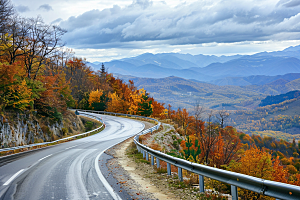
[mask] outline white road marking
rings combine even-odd
[[[46,158],[51,156],[52,154],[49,155],[44,157],[38,160],[40,161]]]
[[[13,181],[19,174],[23,172],[24,169],[22,169],[20,170],[16,173],[8,180],[2,185],[9,185],[11,181]]]
[[[79,145],[75,145],[70,147],[69,147],[65,149],[65,150],[73,148]]]
[[[113,198],[113,199],[118,200],[122,200],[120,196],[116,193],[115,192],[108,182],[107,181],[103,175],[100,170],[98,161],[100,157],[105,151],[113,146],[117,145],[115,144],[101,152],[96,158],[95,161],[95,168],[97,173],[100,180],[108,191]]]

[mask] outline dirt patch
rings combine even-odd
[[[156,174],[154,168],[147,164],[141,163],[137,164],[132,158],[128,158],[126,154],[126,150],[133,142],[133,138],[130,138],[122,143],[110,149],[107,153],[115,157],[110,160],[108,165],[110,170],[114,170],[116,165],[120,166],[125,170],[121,170],[124,173],[121,177],[119,173],[115,178],[121,183],[123,188],[125,188],[128,193],[135,199],[166,199],[175,200],[180,199],[173,195],[170,191],[166,190],[167,183],[164,179],[161,184],[157,182],[157,176],[163,179],[163,177]]]

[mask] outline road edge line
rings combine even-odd
[[[103,175],[100,170],[98,161],[101,155],[108,149],[112,147],[111,145],[109,148],[108,146],[108,148],[104,150],[99,154],[98,155],[95,160],[95,169],[99,178],[113,198],[114,199],[118,200],[122,200],[122,199],[113,189],[107,181]]]
[[[9,185],[16,177],[24,171],[24,169],[19,170],[17,173],[16,173],[3,184],[5,186]]]
[[[129,137],[113,145],[112,145],[104,150],[99,154],[98,155],[95,160],[95,169],[100,180],[101,180],[105,187],[111,195],[115,200],[122,200],[122,199],[113,189],[107,181],[103,175],[100,170],[99,164],[98,162],[101,155],[107,150],[113,147],[114,146],[115,146],[134,136],[133,136]],[[145,124],[144,123],[140,123],[143,124],[143,129],[145,128]]]

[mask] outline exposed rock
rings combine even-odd
[[[46,118],[38,118],[36,115],[28,113],[24,114],[14,113],[5,113],[5,115],[0,115],[0,147],[2,148],[13,147],[17,146],[43,142],[50,141],[61,137],[68,134],[74,134],[84,130],[84,126],[82,122],[79,117],[74,114],[70,112],[65,115],[63,121],[56,122],[52,123]]]

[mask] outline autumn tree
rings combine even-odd
[[[195,134],[197,135],[199,140],[200,140],[201,137],[202,139],[204,127],[205,122],[202,119],[203,116],[202,116],[205,112],[205,110],[203,106],[201,106],[199,102],[196,102],[195,106],[194,107],[194,112],[193,117],[194,115],[194,121],[193,125]]]
[[[98,89],[95,91],[91,91],[90,95],[89,96],[89,107],[94,110],[98,110],[103,111],[106,109],[106,104],[108,100],[108,99],[105,94],[103,90],[98,90]]]
[[[270,154],[264,150],[261,150],[255,146],[251,146],[249,150],[245,151],[243,156],[239,162],[231,162],[229,168],[232,171],[264,179],[271,180],[272,180],[273,170],[272,162],[272,158]],[[254,193],[254,192],[242,189],[239,195],[242,199],[264,199],[264,197],[260,194]]]
[[[152,111],[152,116],[156,118],[164,119],[165,117],[165,112],[164,114],[165,109],[164,107],[164,103],[160,103],[156,101],[155,101],[153,97],[151,97],[148,99],[152,102],[151,106],[152,106],[153,113]]]
[[[26,80],[23,78],[24,72],[25,74],[24,68],[20,65],[15,64],[11,65],[7,65],[2,63],[0,63],[0,100],[1,110],[4,110],[6,108],[10,108],[15,109],[24,110],[29,107],[33,100],[32,96],[32,92],[30,88],[28,88]]]
[[[114,92],[109,94],[110,101],[108,101],[107,106],[107,107],[106,111],[110,112],[121,113],[127,113],[130,106],[128,102],[125,101],[125,100],[118,96],[117,92]]]
[[[80,58],[73,57],[72,59],[68,61],[66,67],[63,68],[64,71],[66,75],[66,81],[70,81],[70,88],[72,91],[72,95],[75,100],[77,105],[83,100],[86,92],[90,93],[94,88],[93,83],[92,76],[93,78],[93,71],[85,64],[85,60]],[[87,102],[86,102],[88,105],[88,99],[87,97]]]

